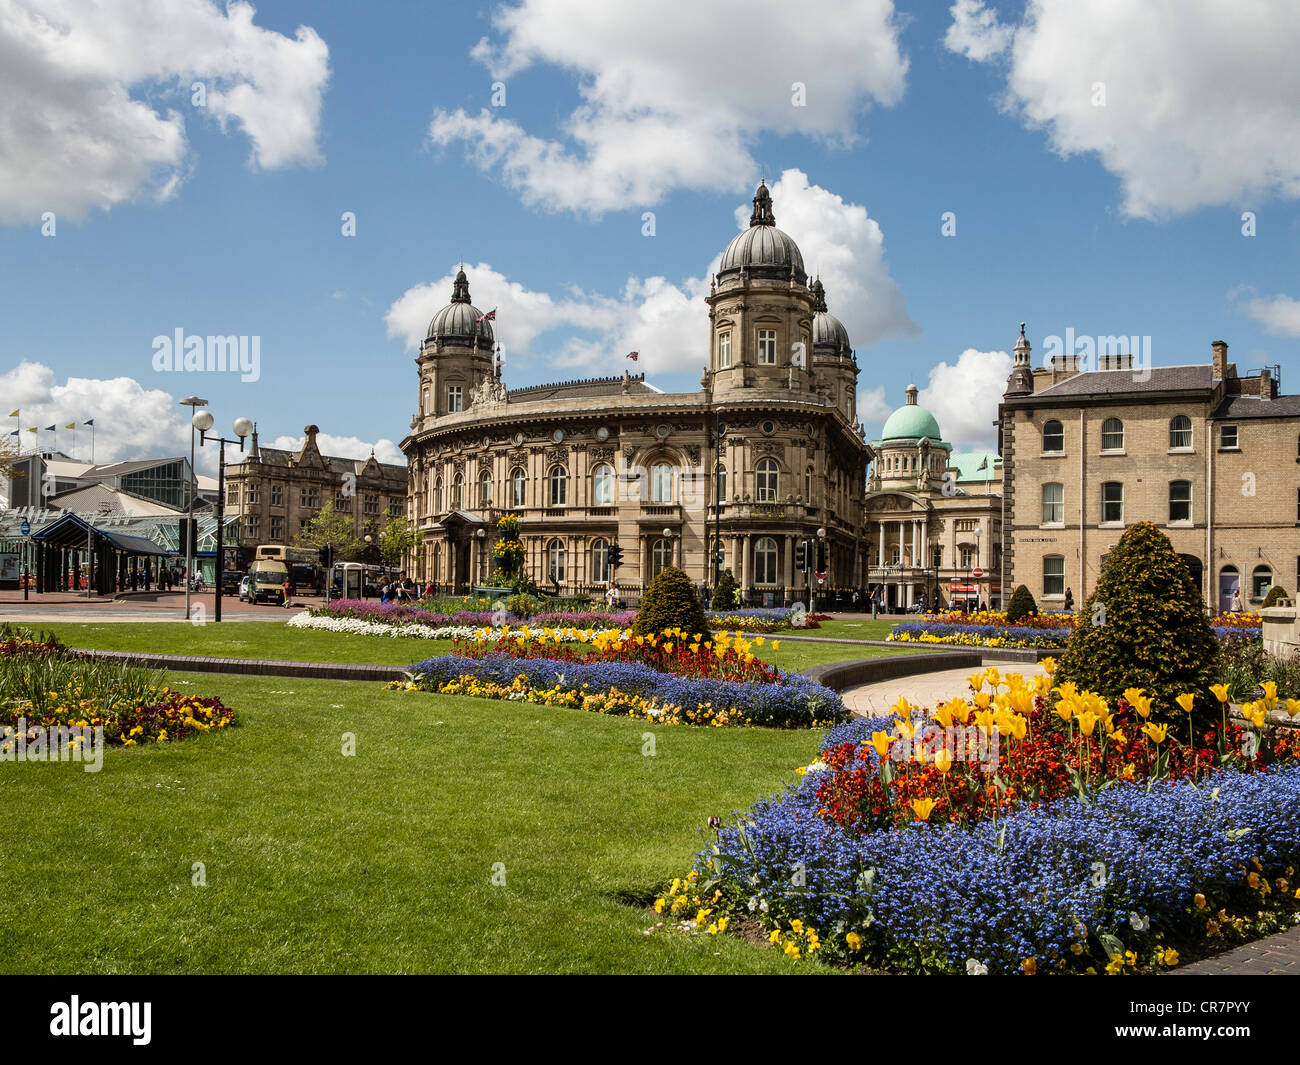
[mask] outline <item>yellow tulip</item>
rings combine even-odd
[[[1226,685],[1222,684],[1211,685],[1210,691],[1222,705],[1228,703],[1228,689]]]
[[[935,766],[941,773],[946,775],[951,770],[953,763],[953,759],[951,754],[946,748],[936,751],[934,758],[934,762]]]
[[[877,754],[881,759],[885,758],[891,745],[891,737],[885,731],[877,731],[872,733],[871,739],[871,743]]]
[[[890,708],[891,712],[895,714],[898,718],[905,720],[910,720],[911,716],[912,707],[906,697],[900,696]]]
[[[1056,714],[1061,718],[1063,722],[1068,721],[1075,714],[1076,706],[1073,700],[1062,700],[1053,707],[1052,712]]]
[[[1265,708],[1270,711],[1274,708],[1277,702],[1277,682],[1269,681],[1262,684],[1264,695]]]
[[[1039,665],[1049,678],[1054,673],[1057,663],[1055,658],[1051,657],[1047,657],[1040,660]]]
[[[1085,736],[1091,735],[1098,721],[1098,715],[1092,711],[1086,711],[1078,715],[1077,720],[1081,733]]]
[[[918,820],[927,821],[933,810],[936,804],[936,800],[931,798],[913,799],[910,806]]]
[[[1193,693],[1182,693],[1176,697],[1177,704],[1186,712],[1190,714],[1193,710],[1194,706],[1195,696]]]
[[[976,674],[967,678],[969,684],[976,692],[980,692],[982,689],[984,681],[984,674]]]
[[[1288,698],[1285,702],[1285,707],[1287,714],[1293,717],[1300,714],[1300,700],[1292,699]]]
[[[1142,730],[1145,735],[1156,744],[1164,742],[1167,734],[1167,726],[1159,725],[1150,722],[1143,726]]]

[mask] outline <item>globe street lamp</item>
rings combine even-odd
[[[817,532],[817,542],[816,549],[817,557],[810,563],[806,562],[810,569],[814,571],[814,580],[818,580],[816,564],[820,559],[825,546],[827,531],[825,527],[818,527]],[[815,600],[814,585],[809,581],[809,613],[814,612]]]
[[[669,549],[668,566],[674,566],[675,554],[673,542],[673,529],[666,527],[661,531],[667,543]]]
[[[252,421],[244,417],[237,417],[232,425],[236,438],[229,440],[221,436],[213,437],[220,444],[218,491],[216,521],[215,611],[213,619],[219,623],[222,619],[224,552],[223,538],[225,489],[224,476],[226,443],[238,445],[242,454],[245,439],[252,431]],[[215,424],[211,411],[203,410],[195,413],[192,418],[192,425],[200,431],[200,446],[204,446],[207,440],[207,432]]]
[[[190,602],[194,553],[195,526],[193,513],[196,478],[194,466],[195,456],[195,440],[194,431],[197,427],[192,418],[197,417],[196,408],[207,406],[207,401],[196,396],[191,396],[179,401],[180,405],[190,406],[192,414],[191,435],[191,455],[190,478],[187,488],[186,529],[185,606],[185,618],[189,620],[191,606]]]
[[[361,597],[364,602],[366,597],[365,572],[365,565],[370,561],[373,542],[371,534],[366,534],[363,538],[365,546],[363,553],[363,558],[361,580]]]

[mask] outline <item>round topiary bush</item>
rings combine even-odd
[[[1281,598],[1288,598],[1288,594],[1282,586],[1272,584],[1263,602],[1261,609],[1274,607]]]
[[[737,584],[731,570],[729,568],[722,571],[710,605],[712,610],[728,610],[736,608],[737,604],[738,592]]]
[[[699,634],[703,640],[708,640],[710,631],[700,599],[688,576],[678,567],[667,567],[655,577],[643,599],[632,629],[634,635],[658,635],[666,629],[679,628],[687,635]]]
[[[1037,607],[1033,595],[1026,586],[1022,584],[1015,588],[1007,607],[1006,618],[1008,624],[1018,622],[1024,618],[1037,614]]]
[[[1220,721],[1220,706],[1208,688],[1216,682],[1220,646],[1205,614],[1202,596],[1183,560],[1176,554],[1168,538],[1153,523],[1141,522],[1127,529],[1106,560],[1096,588],[1086,602],[1077,625],[1059,659],[1054,682],[1074,682],[1080,690],[1092,690],[1113,701],[1129,687],[1142,688],[1153,700],[1153,716],[1177,724],[1180,738],[1186,735],[1187,716],[1174,701],[1181,692],[1195,693],[1194,724],[1202,729]]]

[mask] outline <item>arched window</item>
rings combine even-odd
[[[553,538],[547,544],[547,579],[553,581],[561,583],[565,581],[566,551],[563,541],[557,538]]]
[[[614,496],[614,476],[612,467],[607,464],[599,464],[593,472],[593,497],[594,505],[601,506],[608,506],[613,504]]]
[[[1260,600],[1266,597],[1273,582],[1272,572],[1270,567],[1266,565],[1256,566],[1252,574],[1251,597],[1255,600]]]
[[[463,506],[463,474],[457,473],[453,479],[451,506],[451,510],[460,510]]]
[[[566,469],[561,466],[557,466],[552,469],[550,476],[550,507],[562,507],[566,505],[567,499],[567,488],[568,474]]]
[[[428,386],[425,386],[422,391],[421,414],[429,414],[429,390]]]
[[[442,507],[443,490],[444,486],[442,477],[438,477],[435,482],[433,490],[433,495],[431,509],[433,513],[442,513]]]
[[[779,467],[775,460],[766,457],[758,463],[756,478],[757,498],[758,502],[770,502],[777,500],[779,479]]]
[[[1174,449],[1191,449],[1193,445],[1192,426],[1191,420],[1188,416],[1179,414],[1170,421],[1170,431],[1169,448]]]
[[[515,467],[511,473],[512,507],[523,507],[526,501],[527,479],[525,470],[521,467]]]
[[[654,465],[651,469],[651,502],[665,504],[673,502],[673,467],[665,461]]]
[[[1169,483],[1169,522],[1190,522],[1192,518],[1192,487],[1190,481],[1178,480]]]
[[[491,506],[492,502],[492,480],[490,470],[482,470],[479,476],[479,504],[480,508],[487,508]]]
[[[775,585],[778,581],[779,550],[775,539],[764,536],[756,541],[754,549],[754,580],[756,585]]]
[[[1042,486],[1041,493],[1042,510],[1041,515],[1041,523],[1045,525],[1064,523],[1064,492],[1063,485],[1059,483],[1047,483]]]
[[[590,552],[591,581],[595,583],[603,583],[611,580],[611,568],[609,562],[609,542],[603,539],[598,539],[593,542]]]
[[[1064,596],[1065,590],[1065,561],[1063,556],[1045,556],[1043,560],[1043,596]]]
[[[673,555],[673,546],[671,541],[663,537],[654,541],[651,552],[651,575],[652,579],[665,569],[672,565]]]
[[[1046,453],[1064,452],[1064,433],[1062,421],[1052,419],[1046,422],[1043,427],[1042,434],[1042,451]]]
[[[1103,422],[1101,436],[1101,451],[1113,451],[1124,450],[1124,430],[1122,421],[1117,418],[1108,418]]]

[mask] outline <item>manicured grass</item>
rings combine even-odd
[[[648,900],[656,888],[686,871],[707,817],[746,807],[788,780],[817,750],[818,733],[649,726],[579,711],[383,690],[372,684],[172,674],[183,690],[218,695],[240,715],[241,727],[173,744],[109,751],[98,775],[73,764],[9,763],[0,766],[0,802],[12,814],[0,821],[0,922],[9,930],[0,970],[11,973],[444,972],[826,972],[817,962],[793,964],[776,951],[729,936],[643,935],[652,915],[625,899]],[[356,756],[340,754],[345,732],[356,735]],[[205,863],[206,887],[192,885],[196,862]],[[645,733],[653,731],[656,756],[644,756]],[[504,870],[505,886],[493,886],[493,869]],[[270,626],[231,627],[252,636]]]
[[[269,622],[209,623],[199,626],[173,622],[126,623],[57,623],[48,626],[63,643],[73,647],[241,658],[349,662],[404,666],[451,651],[451,641],[355,635],[314,630],[291,629],[282,623]],[[915,647],[881,648],[858,645],[785,640],[781,633],[765,636],[763,646],[755,648],[757,655],[787,670],[797,671],[829,662],[915,652]],[[809,635],[847,635],[810,629]],[[770,645],[774,637],[780,646],[774,652]]]
[[[849,639],[885,640],[893,627],[897,623],[897,619],[888,620],[884,619],[841,620],[835,618],[820,623],[820,628],[809,632],[824,636]]]

